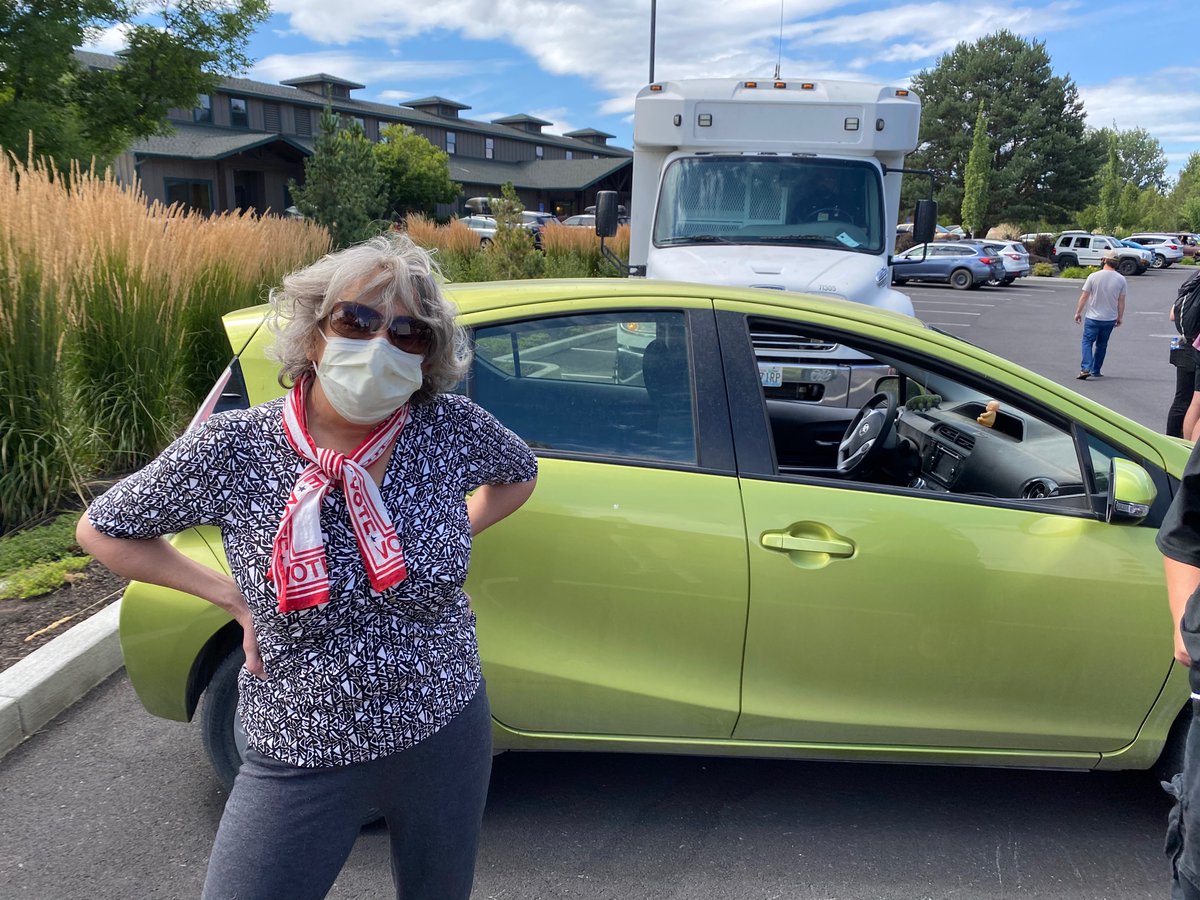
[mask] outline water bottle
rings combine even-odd
[[[1180,348],[1181,344],[1181,340],[1179,336],[1174,336],[1171,340],[1171,349],[1176,350]]]

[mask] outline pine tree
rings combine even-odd
[[[291,181],[289,187],[299,212],[329,229],[334,249],[368,239],[387,227],[381,220],[386,207],[385,182],[377,164],[373,147],[356,122],[347,128],[328,106],[323,113],[313,155],[305,161],[305,181],[302,187]]]

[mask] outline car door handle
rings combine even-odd
[[[785,552],[799,552],[822,553],[834,557],[844,558],[852,556],[856,550],[853,543],[841,539],[796,535],[786,532],[765,532],[760,539],[764,547]]]

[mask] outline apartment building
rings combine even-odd
[[[484,122],[463,117],[469,106],[435,95],[394,106],[355,99],[351,93],[366,86],[333,75],[319,73],[274,84],[239,78],[225,78],[211,94],[201,95],[192,109],[172,109],[167,116],[174,133],[137,140],[113,165],[118,179],[127,183],[137,179],[149,199],[185,204],[203,212],[245,209],[280,212],[293,204],[287,188],[289,179],[303,183],[305,158],[312,154],[321,114],[327,103],[336,114],[359,123],[369,140],[379,140],[382,128],[403,123],[450,155],[450,177],[464,187],[458,202],[438,210],[442,215],[462,211],[467,197],[498,195],[502,184],[511,180],[526,208],[570,215],[593,203],[597,190],[616,190],[627,205],[631,183],[631,151],[607,145],[612,135],[590,128],[559,135],[542,133],[547,121],[525,114]],[[116,56],[76,51],[82,66],[111,69],[120,63]]]

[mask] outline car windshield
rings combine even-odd
[[[768,243],[820,247],[877,254],[884,250],[884,203],[879,168],[868,162],[775,156],[740,156],[688,156],[671,162],[665,173],[654,226],[654,242],[659,247],[704,242],[748,244]]]

